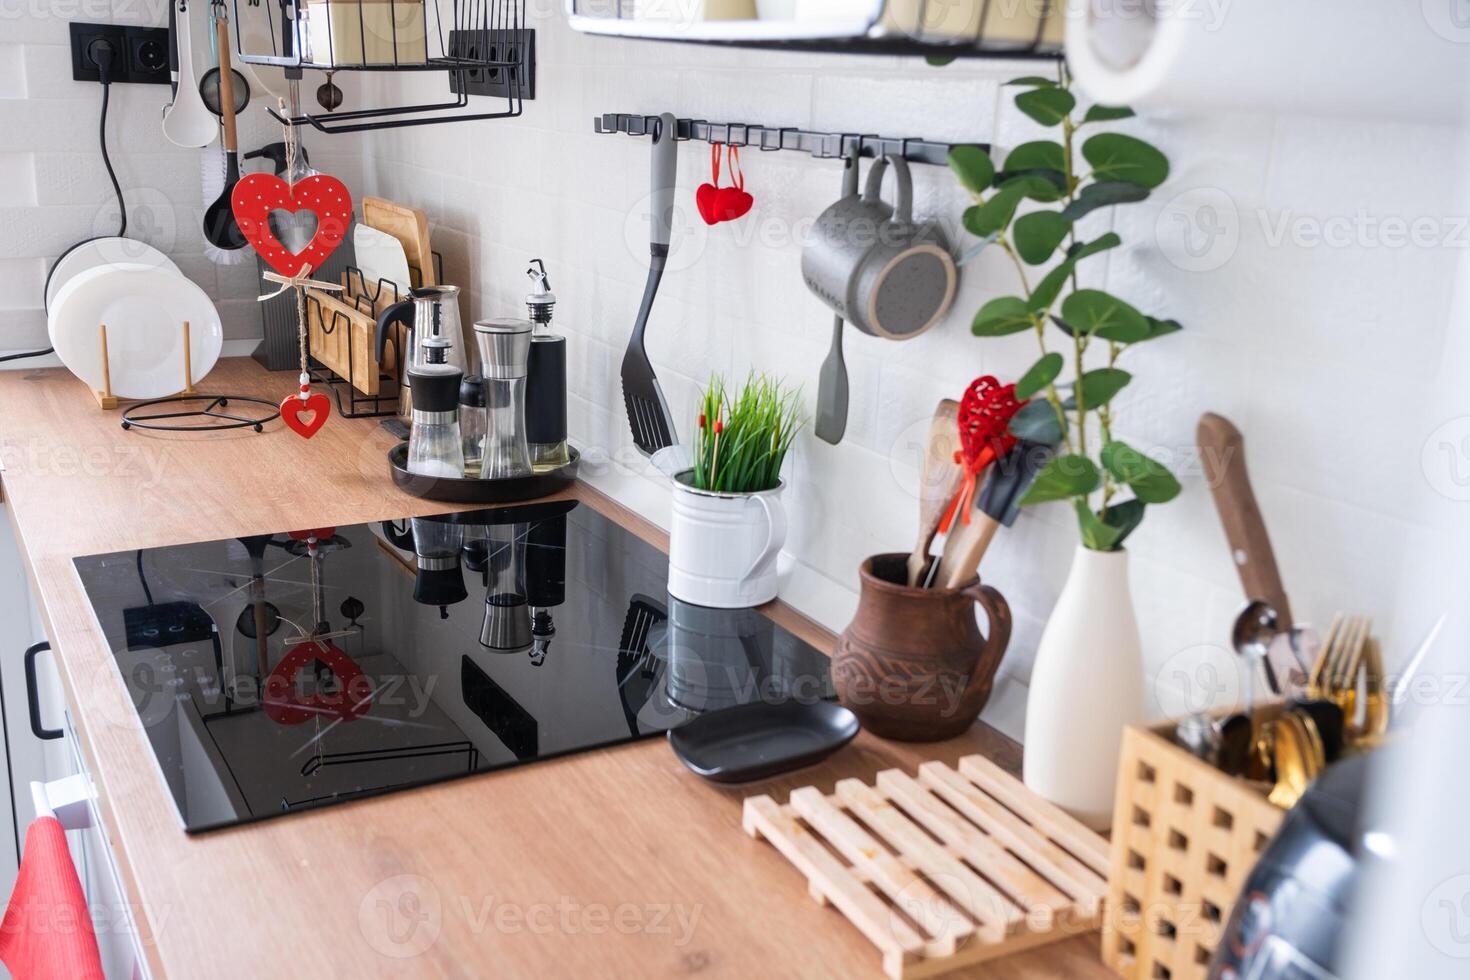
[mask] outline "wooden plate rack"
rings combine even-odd
[[[764,795],[745,800],[743,825],[748,835],[769,840],[807,878],[811,897],[840,911],[881,951],[884,972],[894,980],[932,976],[1099,928],[1102,921],[1110,850],[1103,838],[1028,790],[1018,780],[982,756],[968,756],[954,768],[934,761],[920,766],[916,778],[896,769],[881,772],[872,788],[857,779],[840,780],[830,796],[811,786],[793,791],[785,806]]]

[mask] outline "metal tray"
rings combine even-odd
[[[497,480],[428,477],[410,473],[406,468],[407,442],[394,446],[387,455],[390,472],[396,486],[413,496],[445,502],[499,504],[531,500],[547,496],[565,488],[575,481],[581,456],[575,448],[568,446],[570,462],[555,470],[526,477]]]
[[[851,741],[861,729],[857,716],[845,707],[829,702],[806,703],[787,701],[778,703],[757,702],[712,711],[670,731],[667,737],[676,755],[692,772],[717,783],[742,783],[766,778],[818,763]]]

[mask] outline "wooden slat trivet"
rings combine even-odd
[[[812,897],[841,911],[882,953],[884,973],[896,980],[931,976],[1096,929],[1101,924],[1109,857],[1107,842],[983,757],[970,755],[953,768],[932,761],[921,766],[917,779],[897,770],[881,772],[872,787],[852,778],[838,782],[832,796],[811,787],[794,790],[785,806],[764,795],[746,799],[742,826],[753,837],[765,837],[806,876]]]

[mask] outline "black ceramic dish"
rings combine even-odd
[[[395,485],[406,492],[417,497],[447,502],[497,504],[533,500],[549,495],[567,487],[577,478],[580,455],[575,448],[568,447],[570,462],[552,471],[525,477],[495,480],[429,477],[411,473],[406,468],[407,442],[394,446],[388,453],[389,468]]]
[[[668,733],[669,743],[680,760],[694,773],[717,783],[742,783],[766,778],[818,763],[851,741],[861,728],[857,717],[850,710],[831,702],[804,703],[791,701],[776,703],[757,702],[722,709],[704,714]]]

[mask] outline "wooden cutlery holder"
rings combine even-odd
[[[1175,980],[1203,980],[1242,885],[1281,823],[1285,813],[1267,801],[1269,786],[1229,776],[1174,743],[1172,722],[1151,728],[1131,726],[1125,731],[1115,804],[1108,883],[1108,920],[1103,930],[1102,959],[1119,976],[1141,980],[1165,976]],[[1257,706],[1257,718],[1267,723],[1281,713],[1279,703]]]

